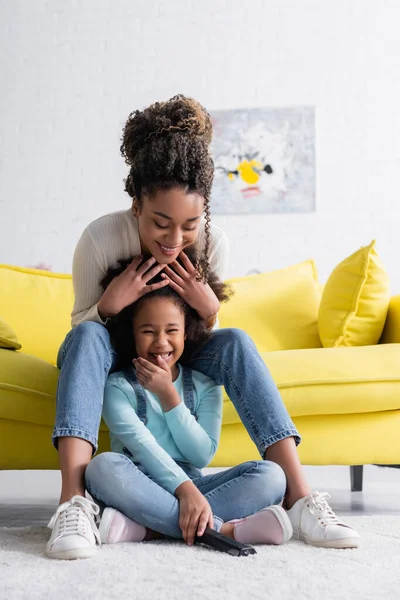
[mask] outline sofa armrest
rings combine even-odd
[[[383,332],[379,343],[400,343],[400,295],[396,295],[391,298],[388,311],[386,320]]]

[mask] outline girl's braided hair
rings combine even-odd
[[[189,306],[184,299],[168,285],[140,297],[135,303],[128,306],[108,321],[107,326],[112,343],[118,355],[120,369],[130,366],[133,358],[137,358],[133,333],[132,320],[142,305],[151,298],[160,297],[171,299],[182,311],[185,317],[185,331],[186,337],[184,351],[180,360],[184,362],[189,359],[191,353],[209,338],[210,332],[196,310]],[[208,283],[221,303],[227,301],[233,293],[232,287],[220,280],[214,272],[210,272],[208,276]],[[131,262],[132,258],[118,261],[118,266],[109,268],[101,283],[104,291],[114,278],[123,272]],[[194,250],[189,247],[184,251],[191,261],[194,257]],[[160,273],[149,281],[148,285],[162,281]],[[178,261],[182,264],[178,256]]]
[[[181,188],[188,193],[199,193],[204,199],[205,225],[205,245],[203,255],[196,258],[195,264],[200,280],[207,281],[209,266],[210,222],[210,197],[214,174],[214,165],[209,150],[212,137],[212,124],[210,116],[202,105],[195,100],[181,95],[177,95],[165,102],[158,102],[141,111],[137,110],[130,114],[123,129],[121,153],[130,169],[125,185],[125,191],[141,205],[143,193],[150,196],[160,189],[168,190],[177,187]]]

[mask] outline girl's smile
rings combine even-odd
[[[170,351],[162,353],[151,353],[149,354],[149,358],[153,357],[155,359],[151,362],[154,362],[155,364],[159,364],[158,363],[157,357],[159,356],[160,357],[167,362],[169,362],[173,355],[173,350],[170,350]]]

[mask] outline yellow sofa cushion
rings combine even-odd
[[[380,464],[396,464],[400,455],[400,410],[370,413],[341,415],[322,415],[303,417],[294,417],[293,421],[302,438],[302,442],[298,447],[299,456],[303,465],[343,465]],[[210,466],[221,467],[227,467],[251,460],[260,460],[260,455],[241,422],[222,427],[221,439],[217,452]],[[1,420],[0,422],[0,439],[1,437]]]
[[[280,270],[227,280],[231,283],[235,293],[229,301],[221,306],[219,317],[220,327],[238,327],[244,330],[250,335],[260,351],[271,351],[289,349],[321,347],[318,331],[318,311],[321,294],[314,261],[309,260]]]
[[[0,314],[18,333],[19,340],[23,347],[24,352],[55,364],[59,347],[70,328],[70,318],[73,302],[73,289],[71,275],[57,274],[46,271],[4,265],[0,265]]]
[[[357,415],[386,413],[400,409],[400,343],[353,348],[312,349],[265,352],[262,356],[278,386],[284,402],[292,418],[308,418],[327,415]],[[41,360],[23,353],[0,350],[0,419],[53,428],[55,416],[55,397],[59,372],[57,368]],[[242,423],[233,405],[224,393],[223,426]],[[107,433],[107,428],[102,420],[100,430]]]
[[[0,348],[4,348],[9,349],[18,350],[22,347],[18,342],[17,336],[13,329],[0,317]]]
[[[375,249],[375,239],[369,245],[360,249],[337,265],[331,274],[324,288],[319,309],[318,322],[321,341],[324,347],[357,346],[377,344],[383,330],[390,300],[389,277]]]
[[[279,389],[291,417],[301,417],[319,415],[336,415],[370,413],[395,410],[400,409],[400,344],[386,344],[371,346],[355,347],[323,348],[263,353],[262,357]],[[240,423],[240,419],[230,401],[224,394],[224,424]]]
[[[22,421],[34,424],[47,425],[53,427],[55,415],[55,399],[59,370],[54,366],[36,357],[19,352],[9,352],[5,350],[0,350],[0,418],[15,421]]]
[[[14,421],[53,428],[55,420],[57,383],[60,372],[58,368],[39,358],[20,352],[10,352],[4,349],[0,349],[0,420]],[[107,427],[102,419],[99,431],[108,432]],[[49,436],[48,444],[52,444]]]

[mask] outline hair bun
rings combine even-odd
[[[138,152],[143,148],[145,144],[165,135],[181,135],[185,137],[194,139],[208,146],[212,139],[212,124],[210,116],[204,107],[196,100],[181,95],[177,95],[165,102],[156,102],[142,111],[136,111],[130,114],[123,131],[121,150],[127,164],[132,165]]]

